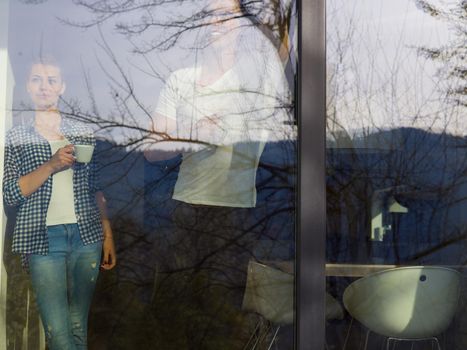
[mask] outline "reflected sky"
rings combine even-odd
[[[362,0],[357,1],[327,0],[328,88],[328,105],[340,112],[339,122],[346,129],[358,133],[363,129],[372,129],[411,126],[434,131],[446,130],[457,135],[465,135],[466,127],[459,110],[452,109],[448,102],[443,102],[443,90],[447,85],[437,76],[439,65],[417,55],[416,47],[422,45],[437,47],[454,37],[448,23],[434,19],[417,8],[414,2],[409,0],[382,1]],[[132,53],[136,47],[141,48],[170,30],[156,26],[142,35],[128,38],[116,32],[115,23],[137,23],[141,18],[141,12],[130,12],[105,22],[98,28],[81,29],[64,23],[61,19],[84,23],[94,18],[89,11],[70,2],[50,0],[35,5],[17,1],[10,2],[10,18],[9,41],[10,55],[17,83],[15,90],[15,106],[21,101],[29,101],[24,87],[25,75],[30,58],[41,49],[45,52],[52,52],[65,65],[64,72],[68,82],[66,97],[78,101],[82,109],[91,109],[89,90],[94,95],[100,116],[115,115],[116,109],[112,88],[118,85],[109,78],[119,77],[120,73],[109,57],[109,50],[131,78],[134,90],[146,111],[153,111],[157,103],[157,99],[166,79],[174,70],[193,65],[193,48],[198,31],[187,31],[170,50],[148,52],[145,56]],[[203,0],[197,2],[190,2],[161,7],[151,13],[159,21],[191,14],[204,6]],[[148,117],[133,103],[134,115],[138,122],[146,125]],[[114,131],[112,137],[116,140],[131,136],[131,132],[124,136]],[[343,57],[343,64],[339,64],[339,54]]]
[[[163,43],[168,38],[173,38],[174,26],[152,26],[135,35],[123,35],[122,31],[144,29],[147,22],[175,24],[176,30],[181,30],[177,26],[185,26],[183,20],[206,8],[207,1],[185,1],[181,7],[178,2],[154,7],[147,11],[126,11],[123,15],[110,18],[99,25],[83,28],[76,26],[91,22],[100,16],[72,3],[55,0],[36,3],[15,1],[10,3],[10,18],[16,18],[10,22],[9,35],[9,49],[16,80],[14,104],[14,109],[24,109],[23,103],[29,102],[24,83],[31,58],[41,52],[53,54],[61,63],[63,74],[67,82],[67,91],[63,98],[81,111],[92,116],[96,114],[103,118],[124,119],[132,124],[146,128],[156,104],[161,90],[170,74],[179,68],[192,66],[199,57],[195,52],[206,44],[203,38],[207,28],[202,26],[203,21],[193,23],[202,25],[198,28],[184,31],[182,37],[174,36],[177,40],[175,46],[163,45],[156,50],[147,50],[156,43]],[[122,143],[132,137],[138,136],[138,132],[121,128],[114,128],[107,136]],[[128,92],[129,85],[137,99],[122,101]],[[16,113],[17,121],[29,113]]]
[[[445,131],[458,135],[466,135],[466,120],[461,118],[461,111],[453,108],[451,103],[445,100],[444,91],[448,88],[447,81],[442,81],[438,70],[444,67],[440,64],[435,64],[428,59],[417,55],[417,48],[423,46],[434,48],[440,47],[454,39],[454,33],[448,22],[435,19],[417,8],[414,1],[403,0],[387,1],[361,0],[357,1],[327,0],[327,17],[328,102],[328,110],[339,122],[333,123],[330,119],[328,125],[332,131],[342,128],[353,134],[358,134],[365,130],[389,129],[397,127],[414,127],[436,132]],[[441,5],[440,1],[433,2]]]

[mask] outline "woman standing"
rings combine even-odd
[[[87,349],[87,317],[100,265],[105,270],[113,268],[117,262],[110,223],[106,215],[104,195],[97,188],[94,156],[90,163],[77,163],[74,156],[74,145],[81,144],[95,145],[94,135],[88,127],[63,117],[58,110],[58,102],[66,87],[58,64],[51,59],[40,59],[32,64],[27,83],[27,90],[34,105],[34,120],[28,125],[21,125],[10,130],[7,136],[4,171],[3,194],[6,204],[19,207],[13,237],[13,251],[22,254],[23,265],[29,269],[48,345],[51,350]]]

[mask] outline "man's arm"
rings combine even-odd
[[[100,214],[104,237],[103,248],[103,261],[101,267],[106,270],[109,270],[115,267],[117,261],[116,252],[111,225],[107,213],[107,207],[106,200],[102,191],[98,191],[95,195]]]
[[[169,141],[175,139],[176,127],[176,119],[166,117],[156,113],[151,127],[152,134],[151,138],[155,141],[144,151],[144,155],[147,160],[151,162],[169,159],[174,157],[181,152],[180,142]]]
[[[148,148],[144,151],[144,155],[147,160],[152,162],[157,161],[170,159],[183,152],[197,151],[205,147],[207,143],[200,140],[193,139],[193,141],[180,138],[177,132],[177,123],[175,119],[166,117],[156,113],[154,118],[153,125],[151,125],[153,133],[151,136],[155,142]]]

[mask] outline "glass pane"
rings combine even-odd
[[[465,18],[467,9],[463,1],[389,1],[359,0],[353,1],[327,0],[327,266],[327,340],[329,349],[357,349],[366,342],[368,350],[390,347],[397,337],[397,349],[425,349],[438,342],[443,349],[464,349],[467,340],[462,329],[465,319],[459,287],[465,259],[467,152],[466,141]]]
[[[295,104],[297,14],[295,0],[256,2],[230,0],[176,1],[93,1],[1,1],[0,82],[1,135],[6,154],[1,159],[6,216],[1,221],[5,235],[0,247],[2,257],[0,315],[0,349],[43,349],[46,341],[51,349],[65,349],[86,341],[91,349],[243,349],[249,347],[287,349],[294,348],[294,283],[297,150]]]

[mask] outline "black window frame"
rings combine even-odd
[[[298,0],[299,18],[299,30],[298,49],[299,53],[298,82],[298,99],[297,103],[299,123],[298,139],[299,147],[299,188],[296,249],[297,253],[296,286],[296,349],[301,350],[323,350],[325,346],[325,250],[326,216],[325,156],[326,80],[325,31],[325,0]]]

